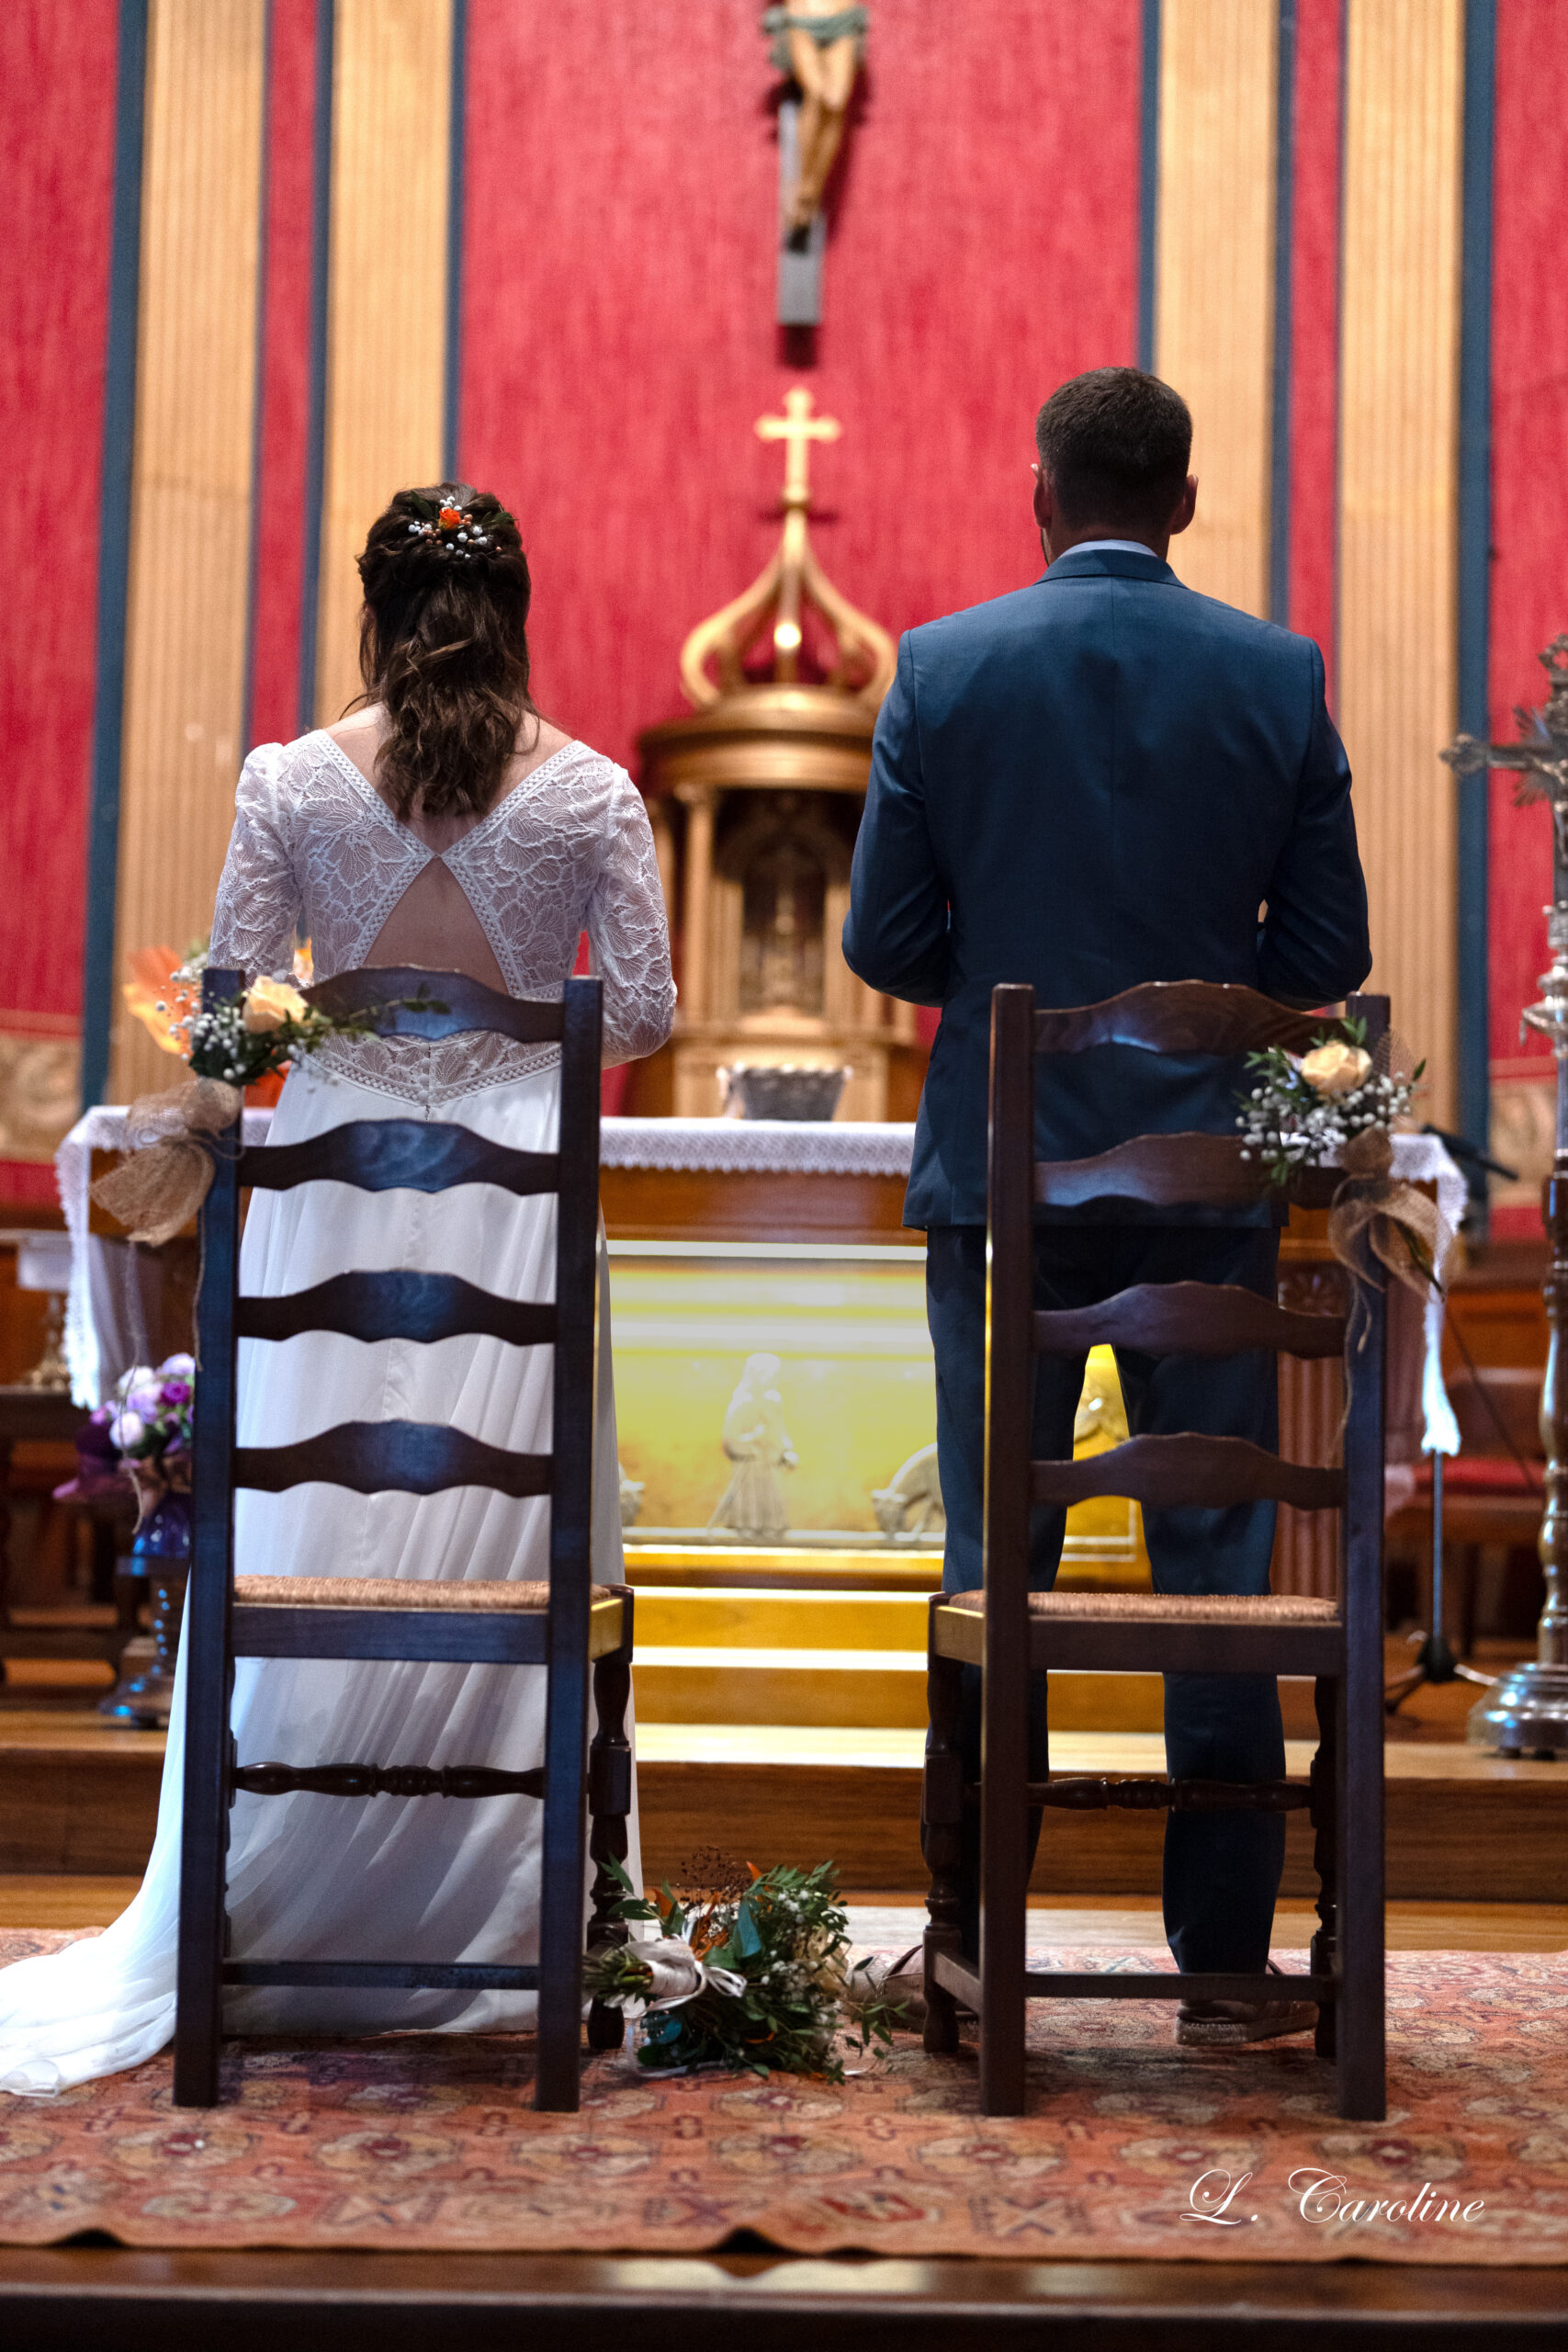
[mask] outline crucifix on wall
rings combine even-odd
[[[864,6],[837,6],[832,0],[791,0],[791,5],[765,7],[761,19],[774,65],[790,78],[790,90],[780,104],[778,119],[780,168],[778,323],[790,327],[816,326],[821,317],[821,269],[826,231],[822,204],[827,183],[842,143],[850,104],[863,59],[869,12]]]

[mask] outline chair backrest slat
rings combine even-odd
[[[302,1291],[272,1296],[242,1296],[236,1301],[235,1328],[238,1337],[280,1341],[308,1332],[330,1332],[368,1342],[400,1339],[426,1344],[452,1337],[484,1334],[514,1345],[549,1344],[556,1335],[556,1308],[552,1303],[519,1302],[498,1297],[455,1275],[402,1271],[362,1272],[345,1273]]]
[[[1255,1206],[1274,1192],[1261,1161],[1243,1159],[1240,1136],[1201,1133],[1140,1136],[1083,1160],[1036,1162],[1032,1188],[1037,1204],[1056,1207],[1078,1206],[1104,1198],[1120,1198],[1155,1206],[1194,1205],[1230,1207]],[[1291,1181],[1289,1199],[1303,1206],[1326,1206],[1342,1178],[1332,1169],[1303,1169]]]
[[[1035,1461],[1030,1466],[1030,1490],[1034,1502],[1067,1505],[1101,1497],[1126,1498],[1153,1509],[1219,1508],[1266,1500],[1287,1503],[1303,1510],[1339,1508],[1345,1500],[1345,1473],[1290,1463],[1241,1438],[1196,1435],[1137,1436],[1104,1453],[1075,1461]]]
[[[1038,1053],[1075,1053],[1107,1045],[1129,1046],[1162,1053],[1235,1056],[1280,1045],[1296,1053],[1307,1051],[1335,1016],[1294,1012],[1245,987],[1190,981],[1143,984],[1100,1003],[1080,1008],[1045,1009],[1034,1014],[1034,1050]]]
[[[295,1145],[250,1147],[240,1155],[240,1182],[243,1186],[284,1190],[310,1181],[333,1181],[372,1193],[404,1189],[432,1193],[467,1183],[488,1182],[523,1195],[556,1191],[559,1170],[558,1154],[512,1150],[460,1125],[393,1118],[346,1123]]]
[[[1239,1286],[1187,1283],[1134,1285],[1099,1304],[1077,1308],[1038,1312],[1032,1319],[1035,1353],[1071,1356],[1098,1345],[1130,1348],[1153,1354],[1184,1353],[1209,1357],[1265,1349],[1304,1358],[1337,1356],[1344,1348],[1345,1317],[1288,1311]]]
[[[564,1031],[562,1002],[513,999],[464,974],[413,967],[371,967],[334,976],[304,991],[308,1001],[338,1019],[351,1019],[362,1013],[373,1014],[376,1034],[434,1040],[462,1033],[491,1032],[526,1044],[558,1042]]]
[[[521,1498],[552,1491],[552,1456],[518,1453],[489,1445],[445,1424],[386,1421],[344,1423],[307,1440],[273,1447],[235,1447],[233,1457],[234,1485],[276,1493],[307,1483],[331,1484],[367,1494],[389,1490],[426,1496],[452,1487],[482,1486]]]

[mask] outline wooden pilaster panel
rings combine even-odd
[[[1350,0],[1347,91],[1341,474],[1340,721],[1355,775],[1358,826],[1369,885],[1374,963],[1370,986],[1391,995],[1393,1024],[1429,1057],[1428,1116],[1451,1125],[1456,989],[1454,786],[1437,755],[1454,731],[1458,375],[1463,0]]]
[[[1193,469],[1201,481],[1196,519],[1189,533],[1172,543],[1172,563],[1186,584],[1260,616],[1268,610],[1268,578],[1277,9],[1266,0],[1163,0],[1156,370],[1183,394],[1194,414]]]
[[[318,656],[318,719],[330,723],[359,691],[356,559],[371,522],[398,488],[431,483],[439,477],[442,444],[452,0],[336,0],[328,391]]]
[[[180,947],[207,930],[230,829],[240,754],[248,581],[265,0],[153,0],[150,28],[131,557],[117,929],[117,957],[145,944]],[[176,1075],[143,1031],[118,1018],[111,1054],[111,1092],[120,1100]]]

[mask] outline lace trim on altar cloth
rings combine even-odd
[[[559,1063],[558,1046],[528,1046],[493,1034],[467,1032],[435,1042],[400,1038],[330,1038],[306,1064],[328,1079],[341,1078],[368,1090],[433,1109],[494,1086],[509,1083]]]
[[[741,1120],[728,1118],[606,1118],[602,1122],[602,1165],[702,1172],[908,1177],[915,1133],[913,1123],[887,1122]]]

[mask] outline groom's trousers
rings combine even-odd
[[[982,1585],[987,1232],[978,1226],[953,1226],[928,1230],[928,1317],[936,1362],[939,1465],[947,1524],[943,1589],[954,1592]],[[1167,1817],[1163,1883],[1164,1925],[1178,1966],[1186,1971],[1262,1972],[1285,1850],[1283,1815],[1170,1814]],[[1034,1303],[1036,1309],[1081,1307],[1138,1283],[1224,1282],[1275,1296],[1277,1229],[1061,1223],[1034,1229]],[[1235,1435],[1272,1450],[1277,1444],[1277,1362],[1270,1352],[1211,1359],[1116,1351],[1131,1432]],[[1163,1678],[1166,1754],[1171,1775],[1239,1782],[1283,1778],[1285,1753],[1276,1679],[1263,1676],[1171,1674]],[[1267,1593],[1276,1508],[1261,1505],[1147,1511],[1144,1522],[1156,1590],[1177,1595]],[[1070,1458],[1085,1358],[1036,1358],[1032,1452],[1033,1458]],[[1055,1584],[1064,1535],[1064,1509],[1034,1505],[1031,1514],[1031,1589],[1046,1591]],[[978,1820],[968,1814],[960,1880],[964,1950],[976,1954],[978,1914]],[[979,1776],[980,1670],[966,1668],[959,1743],[970,1781]],[[1046,1676],[1031,1676],[1029,1773],[1037,1781],[1047,1777]],[[1031,1856],[1041,1828],[1038,1811],[1031,1816]]]

